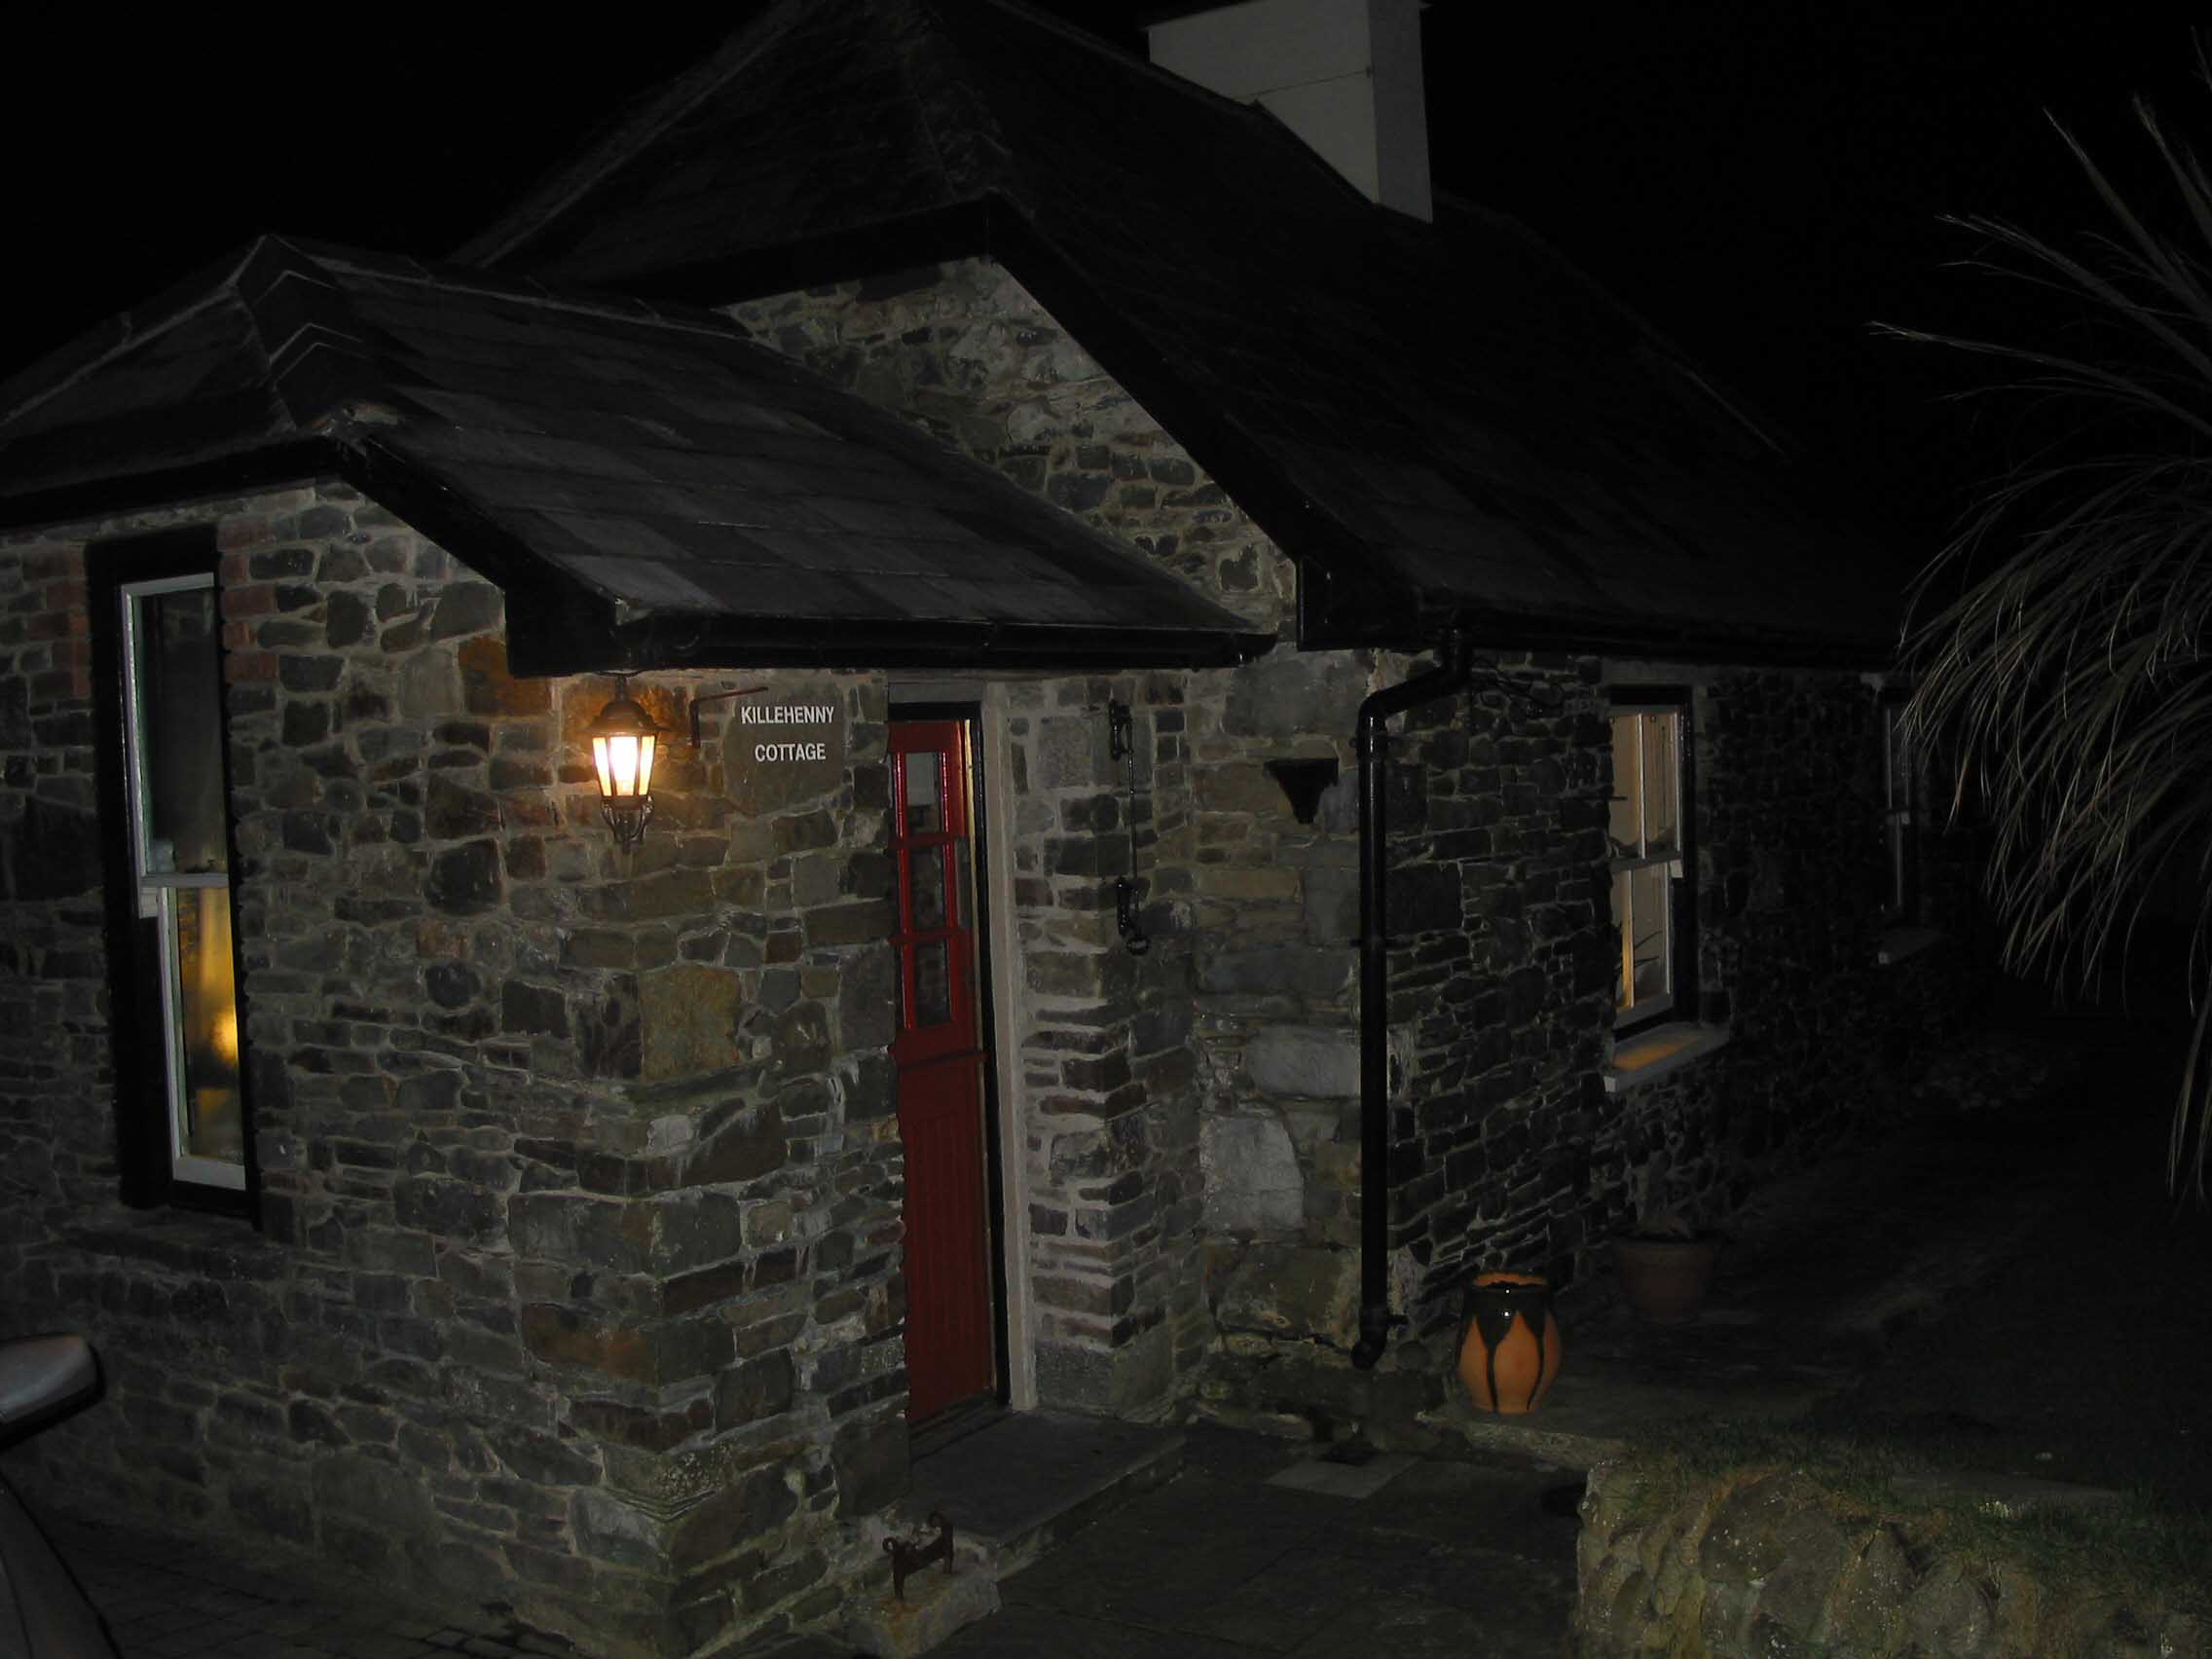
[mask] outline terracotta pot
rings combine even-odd
[[[1629,1236],[1614,1240],[1615,1274],[1634,1312],[1644,1322],[1663,1325],[1687,1323],[1696,1317],[1706,1300],[1721,1240],[1714,1235],[1686,1239]]]
[[[1550,1281],[1538,1275],[1493,1272],[1479,1274],[1466,1290],[1463,1308],[1464,1330],[1457,1371],[1477,1410],[1507,1415],[1528,1413],[1539,1405],[1557,1377],[1564,1357],[1560,1327],[1552,1310]]]

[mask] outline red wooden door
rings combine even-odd
[[[899,1020],[893,1054],[899,1069],[899,1119],[905,1160],[905,1353],[909,1378],[908,1419],[916,1423],[995,1387],[995,1345],[989,1248],[987,1153],[974,917],[968,724],[954,719],[893,721],[890,742],[894,809],[891,841],[899,871]]]

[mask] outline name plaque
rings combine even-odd
[[[836,794],[846,781],[845,688],[833,681],[797,676],[779,683],[762,699],[739,703],[725,724],[721,740],[724,771],[732,801],[748,816],[761,816],[793,808]]]
[[[740,726],[834,725],[839,712],[835,704],[782,704],[774,705],[742,705],[739,710]],[[757,762],[826,761],[829,745],[826,741],[783,742],[759,741],[752,744],[753,758]]]

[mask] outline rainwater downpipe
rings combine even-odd
[[[1355,739],[1360,780],[1359,849],[1360,967],[1361,1235],[1359,1335],[1349,1356],[1357,1369],[1373,1369],[1383,1354],[1392,1321],[1388,1304],[1388,1156],[1389,1152],[1387,834],[1388,718],[1460,690],[1472,682],[1470,645],[1465,631],[1456,629],[1442,642],[1437,664],[1416,678],[1371,693],[1359,707]]]

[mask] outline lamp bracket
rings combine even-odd
[[[758,693],[769,688],[764,684],[703,694],[693,694],[688,709],[689,747],[695,750],[701,747],[702,739],[700,713],[701,705]]]
[[[653,803],[649,795],[630,801],[602,803],[603,818],[612,834],[618,852],[633,852],[642,840],[652,816]]]

